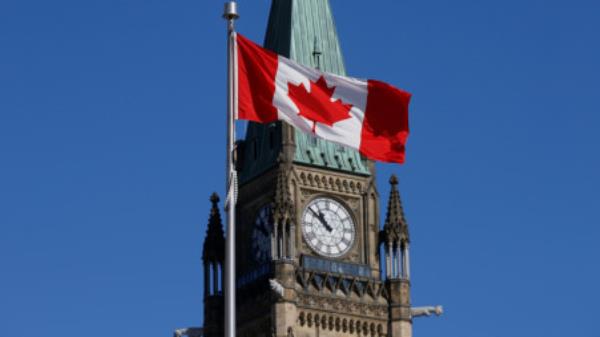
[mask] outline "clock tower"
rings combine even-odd
[[[389,179],[392,187],[382,225],[380,210],[381,200],[376,188],[375,166],[354,150],[316,138],[295,129],[284,123],[260,124],[249,122],[245,138],[236,144],[239,193],[236,212],[237,228],[237,336],[242,337],[412,337],[409,270],[409,236],[395,177]],[[264,45],[268,49],[305,65],[345,76],[345,68],[330,6],[328,0],[273,0]],[[205,291],[205,333],[217,336],[222,333],[222,315],[206,313],[222,309],[221,275],[222,255],[222,231],[213,228],[205,243],[205,269],[211,276],[205,277],[212,290]],[[213,202],[213,214],[218,200],[215,195]],[[219,254],[211,254],[210,249],[219,249]]]

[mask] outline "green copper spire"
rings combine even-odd
[[[342,55],[333,18],[328,0],[273,0],[264,46],[265,47],[304,65],[316,68],[319,64],[320,70],[345,76],[345,69]]]
[[[323,71],[342,75],[346,75],[343,59],[331,10],[328,0],[273,0],[264,45],[264,47],[304,65],[317,68]],[[370,175],[366,162],[357,151],[316,138],[294,129],[294,140],[295,148],[293,158],[295,163],[343,171],[356,174]],[[244,157],[240,178],[242,183],[259,175],[275,164],[286,142],[285,129],[280,123],[264,125],[249,122],[243,151]]]

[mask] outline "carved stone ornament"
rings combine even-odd
[[[312,295],[300,294],[298,297],[298,303],[299,307],[310,308],[338,313],[339,314],[348,314],[372,317],[373,318],[386,318],[388,313],[388,306],[385,304],[370,304],[353,302],[353,301],[336,298],[321,297]]]
[[[301,171],[299,174],[300,182],[302,185],[310,188],[324,191],[339,192],[350,194],[361,195],[364,191],[363,183],[355,179],[352,179],[347,177],[335,176],[318,172],[308,171]]]
[[[273,220],[279,223],[285,223],[288,221],[293,221],[295,212],[295,208],[293,200],[292,200],[288,182],[288,175],[286,171],[285,165],[280,165],[277,174],[276,188],[272,206],[273,212]]]
[[[342,315],[326,313],[316,313],[301,311],[298,317],[298,324],[302,327],[306,326],[310,328],[314,326],[321,329],[333,331],[360,335],[362,336],[381,337],[386,336],[386,330],[385,326],[387,325],[385,317],[380,317],[376,319],[345,317],[346,315],[342,314]],[[288,337],[289,335],[289,327],[288,329]]]

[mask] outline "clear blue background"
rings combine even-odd
[[[222,1],[178,0],[81,1],[1,0],[0,5],[0,337],[43,337],[170,336],[174,328],[202,325],[202,283],[200,259],[211,191],[223,192],[225,96],[225,24],[221,18]],[[412,234],[413,304],[444,304],[446,312],[441,318],[415,319],[415,336],[498,337],[599,337],[600,289],[600,180],[599,176],[600,4],[592,0],[549,0],[361,1],[331,0],[349,75],[387,80],[414,93],[407,165],[378,165],[379,189],[385,204],[389,175],[397,172]],[[240,1],[239,31],[262,42],[270,1]]]

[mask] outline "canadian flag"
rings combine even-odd
[[[405,144],[409,133],[408,122],[408,107],[411,95],[386,83],[373,80],[363,80],[331,74],[301,65],[261,47],[241,35],[236,35],[238,118],[263,123],[267,123],[282,120],[301,130],[320,138],[353,148],[370,159],[387,162],[403,163],[405,158]]]

